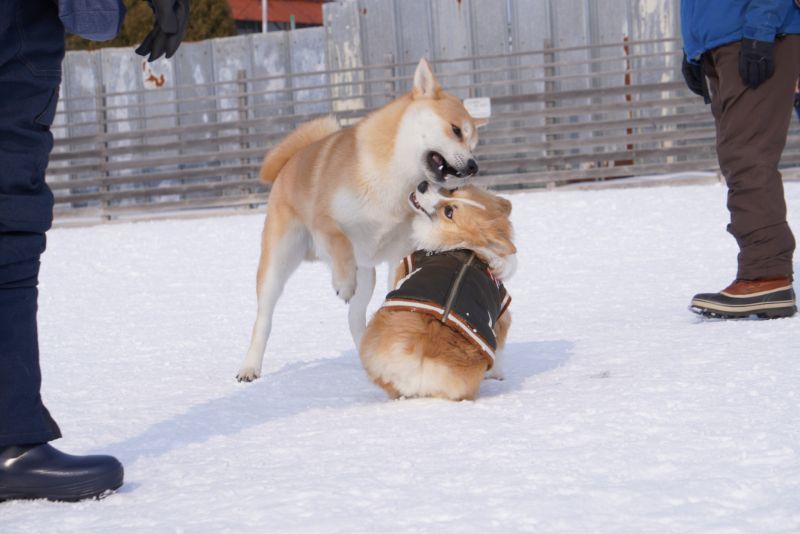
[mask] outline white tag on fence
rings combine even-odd
[[[479,98],[468,98],[463,100],[463,105],[472,117],[478,119],[489,118],[491,115],[491,100],[487,97],[483,97]]]

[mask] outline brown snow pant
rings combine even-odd
[[[730,223],[727,228],[737,241],[739,248],[737,278],[749,280],[782,276],[793,276],[792,259],[796,241],[786,221],[786,206],[781,175],[778,166],[787,138],[788,129],[792,114],[794,88],[800,74],[800,35],[777,37],[774,50],[775,73],[755,90],[748,89],[741,80],[738,71],[739,42],[723,45],[704,54],[703,67],[709,82],[712,101],[711,108],[716,123],[717,153],[720,167],[728,186],[728,208],[730,212]]]

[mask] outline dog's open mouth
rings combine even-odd
[[[408,199],[411,206],[415,209],[419,211],[424,211],[422,207],[417,199],[416,194],[417,193],[413,192],[409,195]]]
[[[431,172],[433,172],[437,180],[441,182],[447,181],[449,175],[460,178],[464,176],[464,174],[460,172],[449,164],[445,158],[439,153],[435,151],[430,151],[427,156],[427,164]]]
[[[425,214],[428,218],[432,218],[432,214],[428,212],[428,210],[424,207],[422,205],[417,197],[416,192],[412,192],[408,198],[409,205],[416,211],[422,214]]]

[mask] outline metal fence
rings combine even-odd
[[[309,71],[262,75],[239,69],[225,81],[179,84],[161,92],[159,87],[123,92],[102,88],[97,94],[62,98],[55,134],[56,140],[47,179],[56,196],[56,217],[59,224],[197,213],[227,212],[264,206],[269,193],[256,177],[265,151],[296,126],[323,113],[332,113],[344,124],[352,124],[366,113],[409,89],[415,61],[330,69],[323,65]],[[716,169],[713,121],[703,101],[687,91],[680,77],[680,43],[670,38],[555,48],[546,39],[538,50],[435,60],[432,65],[444,88],[461,96],[490,96],[493,110],[489,125],[480,130],[480,144],[476,151],[481,169],[477,182],[494,187],[545,187],[630,176]],[[800,132],[793,126],[782,162],[786,166],[800,166]]]

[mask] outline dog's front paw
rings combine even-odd
[[[333,286],[337,295],[347,303],[354,295],[356,288],[356,270],[354,269],[348,272],[345,276],[338,277],[334,274],[333,281]]]
[[[492,379],[501,381],[505,379],[503,369],[496,365],[491,369],[487,371],[484,378],[487,379]]]
[[[260,372],[254,368],[250,367],[242,367],[237,374],[236,378],[238,382],[252,382],[260,377]]]

